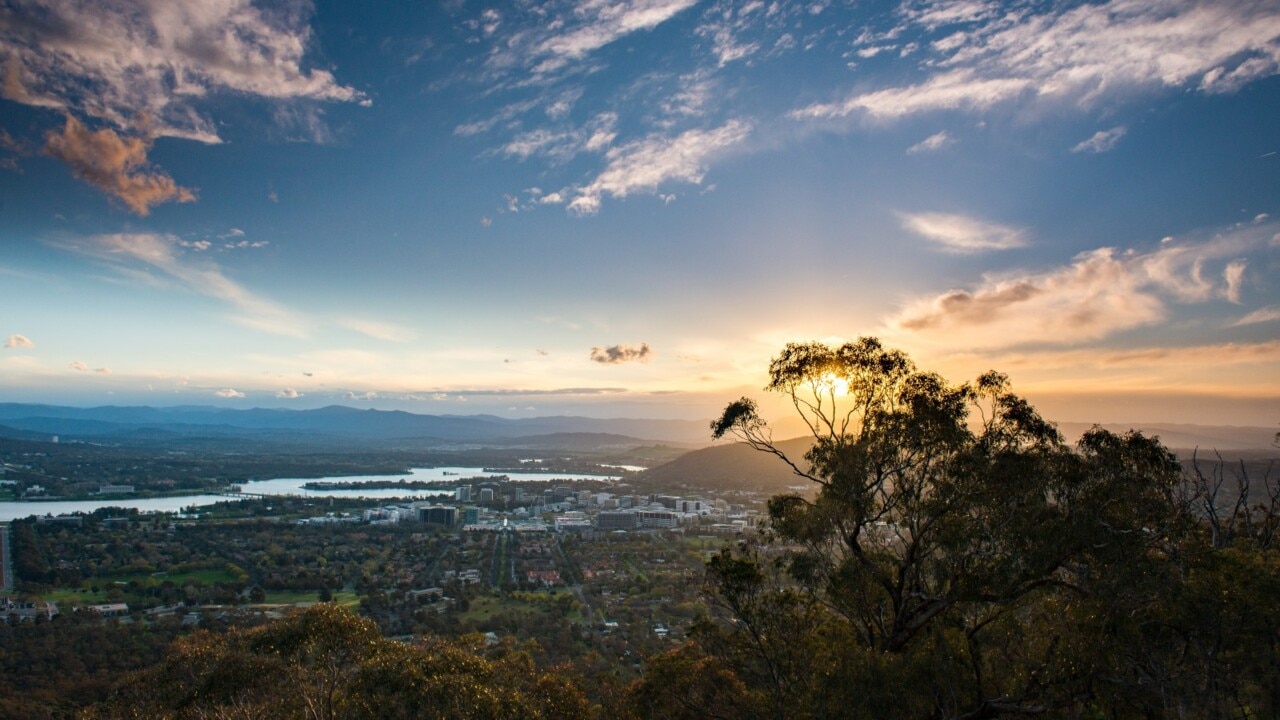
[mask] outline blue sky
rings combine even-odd
[[[306,3],[13,0],[0,8],[0,387],[7,400],[63,403],[312,407],[335,403],[430,413],[706,417],[742,393],[758,395],[769,360],[787,341],[878,336],[956,382],[997,367],[1053,419],[1274,425],[1280,406],[1280,8],[1270,2],[722,2],[687,0],[590,0],[579,2]]]

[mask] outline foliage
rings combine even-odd
[[[479,642],[457,644],[431,638],[410,645],[382,638],[372,622],[331,604],[321,604],[265,627],[219,634],[200,632],[179,640],[162,662],[127,679],[108,700],[83,713],[85,719],[145,718],[303,718],[312,719],[449,717],[454,718],[586,718],[589,706],[569,676],[539,670],[525,651],[506,645],[486,653]]]
[[[11,624],[0,621],[0,717],[36,720],[69,717],[77,707],[105,699],[110,689],[124,674],[157,662],[162,656],[166,646],[182,631],[178,620],[146,626],[140,623],[103,622],[96,614],[65,612],[50,621],[40,620]]]
[[[701,643],[750,688],[763,693],[758,714],[776,717],[870,717],[979,718],[1005,715],[1243,717],[1271,716],[1280,709],[1275,693],[1279,623],[1265,609],[1279,591],[1276,553],[1269,542],[1276,503],[1231,525],[1257,529],[1228,550],[1207,540],[1175,458],[1155,439],[1094,429],[1072,450],[999,373],[988,372],[972,383],[953,386],[870,337],[835,348],[818,343],[789,344],[771,364],[769,390],[786,396],[813,436],[813,447],[800,462],[778,450],[753,400],[736,400],[712,426],[713,436],[732,435],[779,458],[815,485],[816,493],[775,496],[768,504],[773,542],[721,553],[707,567],[719,622],[705,628]],[[720,700],[711,696],[682,716],[713,710]]]

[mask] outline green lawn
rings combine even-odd
[[[162,584],[167,580],[179,586],[186,584],[188,580],[196,580],[207,585],[212,585],[218,583],[233,583],[239,580],[237,576],[225,569],[204,569],[174,573],[159,573],[124,575],[114,575],[95,578],[87,583],[91,585],[108,586],[114,583],[127,583],[134,581],[145,587]]]
[[[65,604],[74,599],[83,605],[107,603],[105,591],[93,592],[87,589],[62,588],[42,595],[42,600]]]
[[[268,592],[265,596],[265,604],[292,604],[310,602],[319,602],[319,592],[291,592],[281,591],[279,592]],[[333,594],[333,602],[339,605],[353,607],[359,603],[358,596],[355,592],[342,591]]]
[[[481,623],[489,621],[496,615],[512,612],[541,615],[547,615],[554,611],[547,603],[531,600],[535,596],[545,596],[549,594],[544,591],[533,592],[519,593],[531,599],[524,599],[519,597],[483,596],[472,599],[468,611],[459,615],[459,621],[467,620]]]

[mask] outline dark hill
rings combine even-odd
[[[629,481],[639,489],[652,492],[665,491],[753,491],[772,495],[786,491],[790,488],[810,484],[805,480],[795,475],[787,464],[773,455],[753,449],[741,442],[714,446],[688,452],[672,461],[640,473]],[[778,447],[799,466],[805,467],[803,456],[812,443],[811,438],[796,438],[779,442]]]

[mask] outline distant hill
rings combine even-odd
[[[1277,427],[1238,426],[1211,426],[1188,424],[1160,423],[1108,423],[1100,426],[1114,433],[1124,433],[1131,429],[1139,430],[1148,436],[1158,436],[1165,447],[1178,451],[1199,448],[1203,453],[1216,449],[1220,451],[1259,450],[1274,449],[1273,443],[1276,438]],[[1086,423],[1058,423],[1059,429],[1069,443],[1073,444],[1094,425]]]
[[[795,475],[787,464],[773,455],[755,450],[743,443],[730,443],[690,451],[670,462],[649,469],[628,480],[638,488],[652,491],[684,488],[695,491],[718,490],[737,490],[774,494],[787,491],[789,487],[805,485],[807,481]],[[803,468],[803,456],[812,443],[809,438],[798,438],[779,442],[777,447]]]
[[[669,462],[653,467],[631,479],[638,489],[653,491],[685,489],[692,492],[712,490],[742,490],[776,494],[807,483],[781,460],[767,453],[756,451],[741,442],[713,446],[691,451]],[[1210,474],[1216,467],[1234,483],[1234,476],[1243,472],[1253,479],[1252,496],[1264,491],[1261,480],[1273,466],[1280,468],[1280,450],[1271,445],[1275,438],[1275,429],[1256,427],[1225,427],[1167,424],[1147,424],[1134,427],[1149,435],[1158,435],[1165,446],[1175,453],[1188,471],[1192,469],[1193,449],[1199,448],[1197,455],[1202,473]],[[807,438],[797,438],[780,442],[778,447],[803,468],[803,456],[812,442]],[[1069,443],[1073,444],[1094,425],[1079,423],[1063,423],[1058,426]],[[1105,425],[1105,429],[1119,434],[1132,428],[1127,425]],[[1219,452],[1223,465],[1218,468]]]
[[[696,447],[706,444],[708,432],[704,421],[570,417],[508,419],[490,415],[425,415],[399,411],[363,410],[337,405],[311,410],[263,409],[240,410],[198,406],[157,408],[104,406],[91,408],[5,403],[0,404],[0,424],[18,431],[102,440],[174,437],[242,437],[260,439],[265,435],[286,438],[302,435],[325,436],[343,440],[386,441],[418,440],[420,444],[440,443],[521,445],[522,438],[543,437],[545,441],[528,441],[544,447],[546,439],[557,437],[581,446],[597,443],[612,448],[659,443]]]

